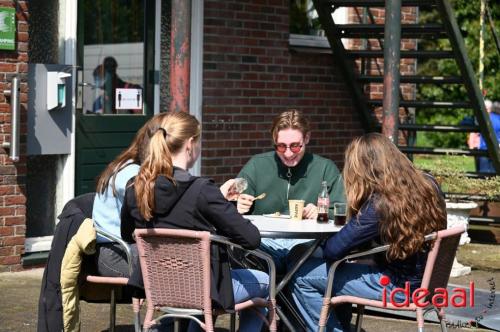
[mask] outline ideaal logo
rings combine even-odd
[[[429,302],[427,298],[431,293],[427,288],[418,288],[413,291],[410,297],[410,282],[405,282],[405,288],[395,288],[390,292],[389,301],[393,306],[398,308],[407,307],[410,305],[410,298],[413,304],[418,307],[423,308],[431,304],[438,308],[447,307],[450,305],[454,307],[466,307],[468,301],[470,307],[474,307],[474,282],[470,281],[469,285],[470,289],[470,293],[467,300],[467,292],[465,288],[458,287],[452,290],[451,298],[447,288],[436,288]],[[390,284],[390,278],[387,276],[382,276],[379,281],[383,288],[382,301],[384,306],[387,306],[387,291],[386,286]],[[404,302],[398,302],[395,300],[397,293],[402,293],[405,297]]]
[[[395,288],[390,292],[389,299],[390,304],[397,308],[408,307],[410,304],[410,299],[415,306],[422,308],[431,304],[438,308],[451,306],[456,307],[467,307],[467,302],[472,309],[475,305],[475,291],[474,282],[470,280],[469,285],[470,292],[468,296],[465,288],[458,287],[453,289],[451,295],[446,288],[436,288],[430,300],[426,298],[431,294],[429,290],[425,288],[418,288],[413,291],[410,298],[410,282],[405,282],[405,288]],[[495,290],[496,290],[494,278],[489,278],[488,281],[490,288],[490,293],[488,299],[488,304],[482,306],[486,307],[472,320],[466,321],[459,320],[455,322],[453,321],[445,320],[447,327],[458,328],[469,328],[478,327],[478,323],[483,319],[485,314],[495,305]],[[379,281],[383,288],[382,301],[384,306],[387,306],[387,291],[386,286],[390,284],[390,278],[387,276],[382,276]],[[395,300],[397,293],[403,293],[405,301],[399,303]]]

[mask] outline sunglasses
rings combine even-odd
[[[300,152],[300,151],[303,146],[301,143],[292,143],[288,146],[286,144],[282,143],[278,144],[275,144],[274,146],[277,152],[281,153],[285,153],[287,149],[288,148],[289,148],[292,153],[296,153]]]

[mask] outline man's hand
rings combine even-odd
[[[244,214],[248,212],[252,206],[255,198],[254,196],[246,194],[241,194],[238,196],[237,203],[237,209],[240,214]]]
[[[303,219],[312,219],[316,220],[318,215],[318,210],[316,206],[314,204],[310,203],[306,205],[303,210]]]

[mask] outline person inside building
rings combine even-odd
[[[103,63],[98,65],[93,72],[93,76],[95,84],[95,88],[103,91],[97,96],[93,103],[92,112],[99,114],[135,113],[142,113],[141,108],[126,110],[116,108],[117,100],[121,102],[121,94],[116,95],[116,89],[141,89],[140,85],[124,81],[117,73],[118,64],[115,58],[111,56],[104,57]],[[138,100],[139,102],[142,96],[138,96]]]
[[[237,205],[238,211],[243,214],[270,214],[274,213],[289,214],[289,199],[299,199],[305,201],[303,213],[303,219],[317,219],[317,202],[322,182],[326,180],[330,199],[329,218],[333,219],[333,203],[345,203],[343,183],[340,173],[333,161],[306,151],[307,146],[311,138],[311,134],[309,122],[299,110],[292,109],[281,113],[274,119],[271,129],[271,134],[274,145],[274,150],[253,156],[242,169],[237,177],[247,179],[248,186],[245,192],[238,196]],[[286,260],[291,249],[298,244],[308,241],[299,239],[263,239],[261,248],[272,255],[279,273],[283,273],[286,269]],[[265,199],[255,200],[256,196],[266,192]]]
[[[420,286],[431,242],[424,242],[425,235],[446,228],[446,213],[443,195],[434,179],[430,176],[416,169],[409,159],[386,137],[377,133],[370,133],[353,140],[346,149],[343,175],[346,191],[349,222],[344,226],[340,232],[328,239],[323,247],[324,258],[311,257],[295,274],[291,282],[294,301],[307,323],[308,331],[316,331],[326,286],[328,268],[331,263],[344,257],[351,251],[361,245],[372,242],[390,245],[389,251],[374,259],[375,264],[343,263],[337,268],[333,285],[333,295],[352,295],[380,301],[383,287],[379,281],[382,276],[389,276],[390,282],[386,287],[389,292],[396,287],[403,287],[406,281],[410,282],[410,293]],[[350,331],[351,311],[351,304],[343,304],[334,307],[328,319],[327,331]],[[402,293],[397,293],[401,297],[405,297]],[[404,298],[395,298],[401,302]]]
[[[260,245],[260,234],[257,228],[239,214],[235,206],[225,198],[224,194],[210,179],[193,176],[188,172],[200,155],[201,125],[195,117],[185,112],[171,112],[164,117],[159,128],[152,134],[145,158],[137,175],[126,190],[124,203],[121,216],[121,233],[123,240],[134,243],[133,233],[136,228],[171,228],[207,231],[227,237],[245,248],[254,249]],[[212,271],[212,299],[219,306],[226,309],[234,309],[234,303],[241,302],[254,297],[267,297],[269,277],[265,272],[247,269],[230,269],[225,247],[218,245],[218,251],[211,250],[212,264],[216,267]],[[254,309],[247,309],[240,313],[240,331],[260,331],[263,323]],[[133,280],[133,284],[140,284],[143,280]],[[259,308],[260,314],[265,314],[265,308]],[[196,329],[198,324],[190,324],[190,328]]]
[[[500,144],[500,106],[497,102],[493,103],[492,101],[487,99],[485,102],[486,109],[489,115],[493,129],[495,133],[496,139],[496,144]],[[485,156],[479,156],[479,172],[484,173],[496,173],[493,162],[489,157]],[[483,150],[487,150],[488,148],[485,141],[483,136],[480,134],[479,149]]]

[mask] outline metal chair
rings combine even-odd
[[[135,235],[141,266],[147,301],[147,310],[144,321],[144,330],[146,331],[164,317],[187,318],[195,321],[206,331],[214,331],[212,315],[220,314],[221,312],[213,310],[210,292],[211,279],[210,262],[210,248],[211,242],[215,242],[241,248],[224,237],[212,235],[208,232],[176,229],[136,229]],[[272,332],[276,331],[275,308],[275,270],[274,263],[268,255],[258,251],[251,251],[254,255],[263,259],[268,263],[270,280],[269,299],[259,298],[254,298],[242,303],[236,303],[235,310],[239,311],[253,306],[268,307],[269,311],[269,320],[262,317]],[[153,320],[154,310],[160,310],[166,313]],[[178,319],[174,321],[175,330],[178,331]],[[197,317],[203,315],[206,322],[200,321]]]
[[[427,312],[432,311],[436,312],[440,321],[441,331],[447,331],[446,324],[444,317],[444,309],[435,307],[431,300],[425,307],[420,307],[410,302],[408,306],[401,307],[397,307],[392,304],[381,301],[346,295],[336,296],[331,297],[335,271],[339,264],[345,261],[373,254],[387,251],[390,246],[385,245],[363,252],[349,255],[333,263],[329,270],[327,285],[320,317],[318,331],[323,332],[325,328],[331,306],[343,303],[349,303],[356,304],[358,313],[356,323],[356,332],[361,331],[362,320],[365,306],[370,306],[380,308],[395,310],[403,310],[416,311],[419,332],[424,332],[424,317]],[[461,234],[466,231],[466,227],[460,226],[436,232],[426,236],[425,241],[435,240],[434,244],[428,255],[427,261],[421,285],[420,287],[429,290],[429,294],[425,299],[430,299],[437,288],[444,288],[446,289]],[[438,260],[439,264],[435,264]]]
[[[109,331],[114,332],[116,323],[116,292],[117,288],[127,286],[128,282],[128,278],[122,277],[108,277],[96,275],[90,275],[88,274],[84,276],[85,282],[91,284],[100,284],[109,286],[110,294],[110,323]],[[102,236],[111,241],[118,243],[126,255],[129,268],[129,276],[132,272],[132,257],[130,247],[126,242],[101,228],[94,222],[94,227],[97,234]],[[132,298],[132,304],[134,315],[134,328],[136,332],[141,332],[140,319],[140,299],[136,298]]]

